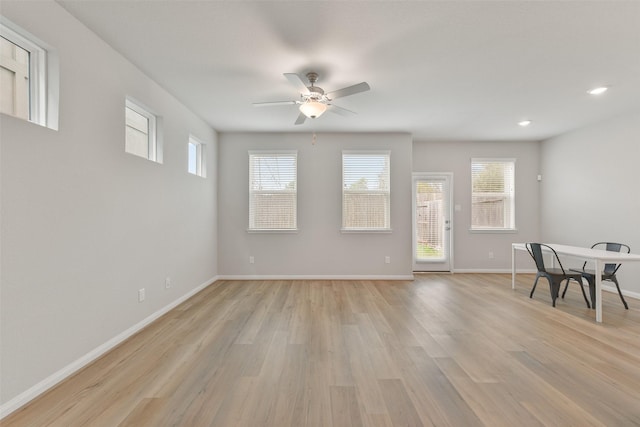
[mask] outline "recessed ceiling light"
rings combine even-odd
[[[606,87],[596,87],[598,88],[594,88],[588,91],[589,94],[594,95],[599,95],[607,91],[609,89]]]
[[[518,125],[522,127],[530,126],[529,125],[533,122],[530,120],[525,120],[518,122]]]

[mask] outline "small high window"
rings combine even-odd
[[[156,122],[157,124],[156,116],[140,105],[128,99],[127,98],[125,109],[126,124],[125,125],[126,132],[125,139],[125,151],[132,154],[157,162],[157,142],[156,137],[157,133]]]
[[[34,37],[2,18],[0,25],[0,112],[27,120],[43,126],[48,126],[55,129],[57,125],[53,119],[47,124],[47,52]]]
[[[188,142],[188,172],[195,175],[202,177],[206,176],[205,170],[204,157],[204,152],[205,148],[204,144],[191,135]]]

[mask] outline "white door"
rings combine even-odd
[[[452,264],[451,259],[451,240],[452,218],[451,212],[452,174],[448,173],[414,173],[413,181],[413,270],[418,272],[425,271],[451,271]]]

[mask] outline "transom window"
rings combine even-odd
[[[204,144],[191,135],[188,143],[188,172],[195,175],[202,177],[206,176],[205,170],[204,157],[204,151],[205,149]]]
[[[42,125],[46,127],[46,51],[27,35],[6,27],[4,20],[0,26],[0,112],[20,118]]]
[[[390,154],[387,150],[383,152],[361,151],[344,151],[342,156],[343,178],[342,190],[343,194],[342,201],[343,208],[342,227],[343,231],[369,231],[390,230]]]
[[[126,123],[125,152],[136,155],[153,161],[157,161],[157,149],[156,136],[157,132],[156,125],[156,116],[138,104],[128,99],[127,98],[125,109]]]
[[[297,151],[250,151],[249,156],[249,231],[289,231],[297,229]]]
[[[515,159],[486,159],[474,158],[471,162],[472,189],[471,230],[515,230]]]

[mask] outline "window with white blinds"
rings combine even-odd
[[[297,230],[297,151],[249,151],[249,231],[262,231]]]
[[[157,154],[157,145],[156,135],[157,131],[156,124],[156,116],[140,105],[126,98],[125,107],[125,152],[132,154],[154,161],[158,161]]]
[[[472,189],[471,230],[515,230],[515,159],[484,159],[474,158],[471,162]]]
[[[346,231],[350,230],[361,231],[390,230],[390,153],[386,151],[382,152],[360,151],[344,151],[342,156],[343,184],[343,201],[342,229]]]

